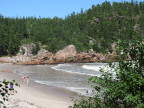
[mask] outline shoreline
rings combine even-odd
[[[26,102],[34,104],[35,106],[39,106],[41,108],[58,108],[56,107],[63,108],[68,108],[71,104],[72,106],[72,98],[69,97],[71,97],[78,98],[79,96],[78,94],[69,90],[64,89],[59,87],[49,86],[45,86],[47,85],[37,83],[31,80],[30,83],[30,85],[28,86],[25,84],[24,84],[23,80],[20,75],[13,71],[17,69],[12,69],[9,67],[6,66],[9,64],[0,64],[0,80],[6,79],[7,80],[16,80],[16,82],[20,84],[20,87],[17,87],[15,88],[18,93],[14,95],[13,96],[14,99],[18,99],[22,101],[26,101]],[[4,72],[4,70],[9,70],[9,72]],[[6,69],[9,68],[11,69]]]

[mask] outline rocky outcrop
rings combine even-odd
[[[6,63],[22,64],[34,65],[39,64],[46,64],[63,63],[67,63],[67,62],[71,63],[75,63],[78,62],[76,63],[89,62],[100,62],[107,61],[107,60],[109,56],[99,53],[95,53],[91,48],[88,52],[85,52],[77,53],[76,49],[74,45],[70,45],[68,46],[63,49],[59,51],[54,54],[54,53],[47,51],[49,50],[42,49],[39,51],[37,55],[33,56],[27,56],[24,54],[20,54],[16,56],[10,57],[0,58],[0,62],[2,63],[3,61],[3,63],[8,62]]]
[[[29,43],[31,44],[25,44],[21,46],[20,47],[19,54],[17,55],[23,55],[27,57],[34,55],[32,53],[33,49],[37,46],[33,43]]]
[[[16,55],[18,56],[14,56],[13,55],[12,60],[13,58],[12,63],[16,64],[21,63],[28,61],[31,61],[31,57],[23,55]]]
[[[13,62],[13,58],[9,57],[0,57],[0,63],[12,63]]]
[[[47,56],[48,52],[48,50],[42,48],[41,50],[40,48],[40,52],[39,50],[37,55],[35,56],[39,57],[37,58]]]
[[[74,45],[70,45],[66,47],[62,50],[58,51],[55,55],[56,62],[57,61],[76,61],[74,59],[77,53],[76,49]]]
[[[98,61],[96,62],[100,61],[104,61],[105,59],[105,58],[103,54],[92,52],[94,53],[89,52],[85,53],[85,52],[81,53],[80,53],[76,55],[76,61],[79,62],[94,62]]]
[[[95,18],[90,22],[93,23],[99,23],[100,21],[100,19],[99,18]]]

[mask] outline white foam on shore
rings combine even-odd
[[[93,96],[93,91],[92,93],[93,89],[92,88],[84,87],[79,88],[73,87],[68,87],[65,89],[69,89],[68,90],[76,92],[84,96]]]
[[[63,67],[65,65],[65,66],[69,66],[69,64],[59,64],[57,66],[51,67],[52,69],[66,72],[76,74],[87,75],[91,76],[95,76],[100,77],[101,75],[102,74],[98,74],[88,73],[83,73],[79,71],[75,71],[62,69],[59,67]]]
[[[56,85],[53,85],[61,82],[55,82],[47,81],[37,80],[33,80],[37,83],[48,85],[56,86]],[[61,87],[59,86],[57,84],[57,88],[58,87]]]
[[[117,77],[116,76],[116,73],[114,69],[115,68],[112,68],[107,65],[83,65],[82,68],[90,70],[99,71],[100,73],[100,69],[103,69],[105,74],[105,72],[107,72],[112,74],[113,78]],[[117,66],[116,64],[115,66]],[[98,77],[100,77],[99,75]]]
[[[40,84],[49,85],[57,87],[64,88],[64,89],[72,91],[85,96],[91,96],[92,94],[92,89],[88,87],[63,87],[65,86],[61,87],[63,86],[54,85],[55,82],[44,81],[36,80],[35,82]],[[88,94],[87,92],[88,90]]]
[[[105,67],[103,66],[97,66],[91,65],[93,66],[89,65],[83,65],[82,68],[92,70],[101,72],[100,71],[100,69]]]

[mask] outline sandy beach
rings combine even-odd
[[[22,78],[16,73],[15,72],[16,67],[14,67],[10,64],[0,64],[0,79],[1,81],[4,79],[11,81],[12,80],[16,80],[16,82],[20,84],[20,87],[15,87],[15,91],[16,89],[18,92],[17,94],[10,96],[10,103],[8,102],[6,102],[6,105],[10,107],[8,108],[68,108],[71,104],[72,106],[72,102],[70,97],[74,97],[77,98],[78,96],[79,95],[75,93],[68,90],[57,87],[49,86],[47,86],[30,81],[29,86],[28,86],[24,83]]]

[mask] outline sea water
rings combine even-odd
[[[52,86],[60,87],[66,89],[76,92],[82,95],[89,96],[91,96],[93,92],[92,93],[93,89],[92,86],[93,84],[89,82],[89,78],[93,76],[95,76],[99,77],[103,74],[99,71],[99,69],[105,67],[106,63],[64,63],[66,64],[50,65],[40,65],[26,66],[21,69],[17,70],[17,74],[18,73],[23,76],[26,75],[27,75],[31,78],[29,79],[32,80],[36,82],[37,83],[43,84],[47,86],[51,85]]]

